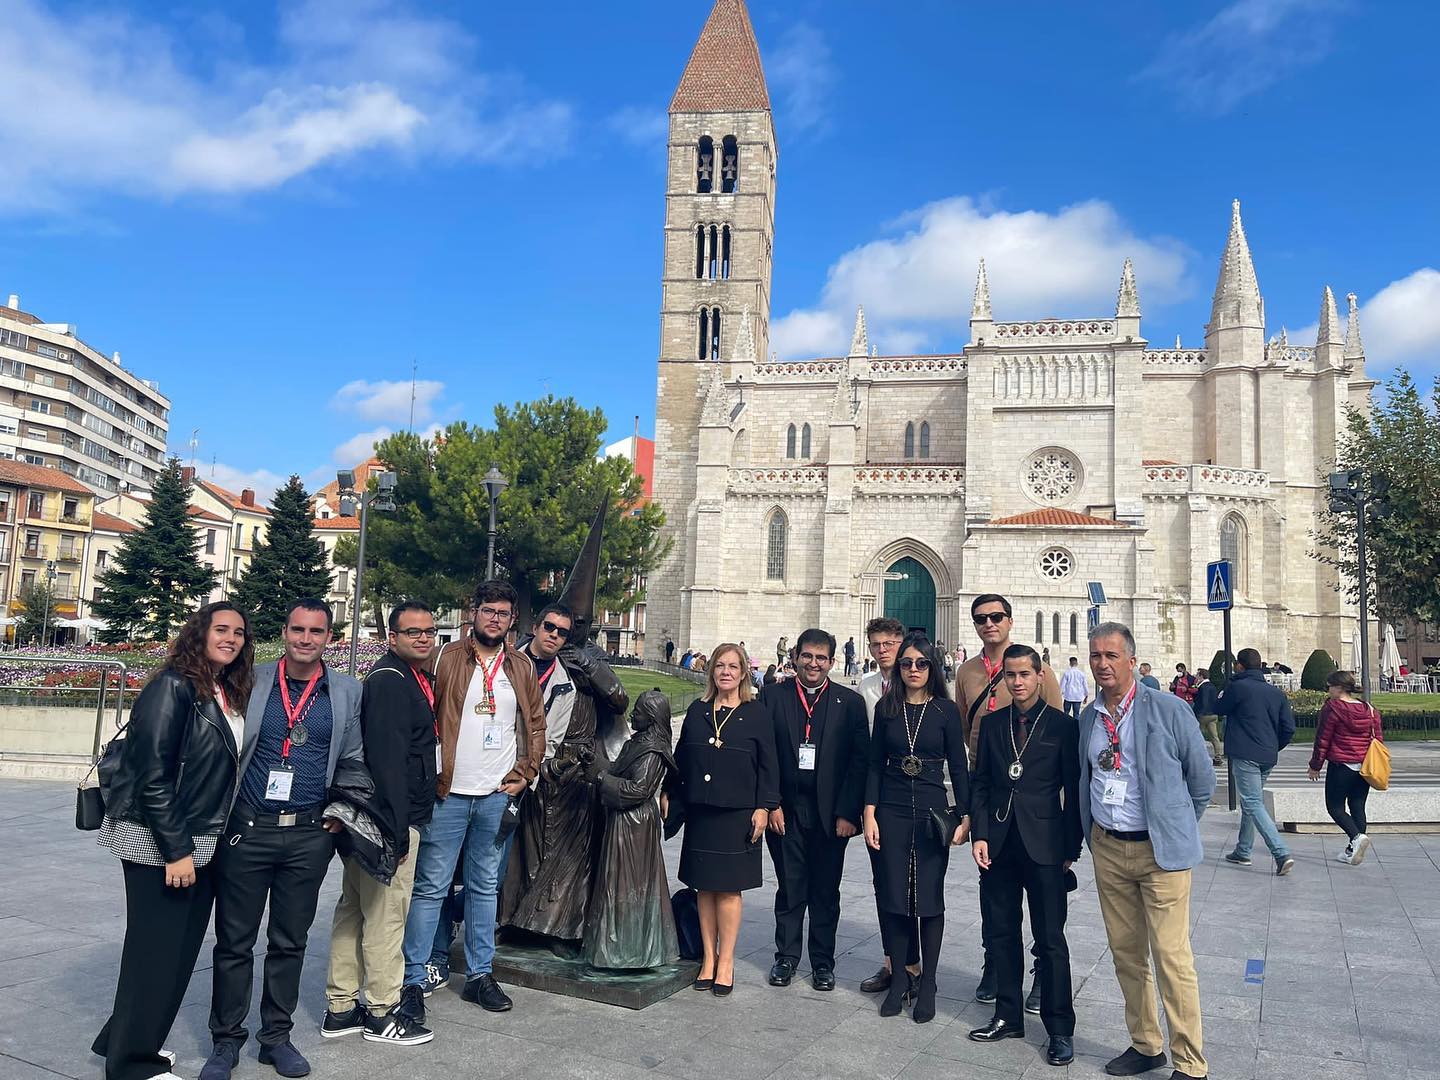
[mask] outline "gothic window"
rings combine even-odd
[[[777,508],[772,512],[767,529],[766,576],[768,580],[784,580],[786,573],[787,537],[788,525],[785,513]]]
[[[811,427],[807,422],[802,427],[801,434],[800,457],[804,460],[809,460],[811,456]]]
[[[721,358],[721,309],[717,307],[711,309],[710,330],[710,360],[718,362]]]
[[[792,423],[787,427],[786,444],[786,453],[785,455],[787,459],[795,459],[797,452],[797,431],[796,426]]]
[[[1074,559],[1066,549],[1056,547],[1047,549],[1040,554],[1038,566],[1041,576],[1051,581],[1059,581],[1070,576],[1074,569]],[[1056,614],[1057,623],[1055,637],[1058,642],[1058,614]]]
[[[709,324],[709,310],[702,308],[698,313],[699,327],[698,359],[703,361],[708,358],[710,337]]]
[[[695,276],[699,280],[704,277],[705,269],[705,230],[703,225],[697,226],[696,235]]]
[[[732,193],[738,190],[738,142],[735,136],[731,135],[725,137],[722,142],[721,183],[721,193]]]
[[[701,136],[697,146],[697,160],[696,171],[697,185],[696,189],[698,193],[710,193],[713,189],[713,184],[715,168],[715,156],[713,140],[708,136]]]
[[[1078,644],[1078,614],[1072,613],[1069,618],[1069,642],[1072,646]]]
[[[919,441],[919,458],[927,458],[930,456],[930,427],[928,422],[922,422],[920,426]]]
[[[915,455],[915,427],[913,422],[907,422],[904,433],[904,438],[903,457],[907,460],[913,459]]]
[[[1066,501],[1079,490],[1081,483],[1081,469],[1075,457],[1068,451],[1058,448],[1047,448],[1034,453],[1025,463],[1022,470],[1022,484],[1031,497],[1042,503],[1055,504]]]
[[[1043,643],[1044,637],[1044,619],[1043,612],[1037,611],[1035,625],[1035,642],[1038,644]]]
[[[1061,639],[1060,635],[1061,617],[1058,612],[1052,615],[1052,637],[1051,639],[1054,644],[1060,644]]]
[[[721,232],[720,267],[720,278],[729,279],[731,272],[732,237],[730,225],[724,225]]]
[[[709,255],[707,261],[707,272],[705,276],[712,280],[716,279],[718,275],[719,245],[719,228],[715,225],[711,225],[709,229]]]
[[[1225,516],[1220,525],[1220,558],[1231,562],[1232,570],[1232,589],[1238,593],[1245,588],[1245,550],[1246,530],[1243,518],[1238,513],[1232,513]]]

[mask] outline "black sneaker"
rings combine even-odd
[[[478,1004],[487,1011],[494,1012],[510,1011],[513,1007],[513,1001],[503,990],[490,973],[486,973],[475,978],[468,980],[462,993],[463,999]]]
[[[382,1015],[369,1017],[365,1025],[363,1036],[365,1040],[400,1045],[416,1045],[430,1042],[434,1037],[434,1033],[422,1024],[403,1012],[397,1007]]]
[[[408,984],[402,987],[400,1003],[395,1007],[395,1011],[399,1011],[418,1024],[424,1025],[426,1018],[426,1010],[423,987],[418,984]]]
[[[323,1038],[337,1038],[362,1032],[369,1017],[365,1006],[357,1003],[348,1010],[340,1013],[327,1009],[322,1023],[321,1034]]]
[[[259,1051],[258,1058],[260,1064],[270,1064],[280,1076],[294,1079],[306,1076],[311,1072],[311,1066],[307,1059],[288,1041],[271,1046],[262,1044]]]
[[[221,1042],[215,1044],[211,1054],[205,1063],[199,1075],[201,1080],[229,1080],[231,1073],[238,1063],[239,1046],[231,1042]]]
[[[1115,1076],[1134,1076],[1166,1065],[1167,1059],[1163,1052],[1155,1055],[1145,1055],[1132,1046],[1118,1056],[1106,1063],[1105,1070],[1107,1074]]]

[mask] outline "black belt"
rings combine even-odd
[[[243,815],[249,825],[265,825],[282,828],[320,823],[322,807],[318,805],[303,809],[282,813],[262,813],[245,804],[238,804],[237,808]]]
[[[926,759],[917,757],[916,760],[922,765],[943,765],[946,760],[942,758]],[[899,767],[909,755],[902,755],[900,756],[889,756],[887,760],[887,764]]]
[[[1101,827],[1103,832],[1107,835],[1122,841],[1133,842],[1149,841],[1150,837],[1148,830],[1130,831],[1120,831],[1107,828]]]

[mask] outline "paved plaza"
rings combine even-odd
[[[1111,966],[1087,857],[1077,866],[1081,890],[1072,897],[1068,932],[1077,996],[1076,1063],[1064,1070],[1044,1063],[1042,1027],[1029,1017],[1026,1040],[986,1047],[967,1041],[966,1031],[990,1018],[990,1009],[970,1000],[980,967],[976,873],[966,850],[952,859],[938,1017],[930,1025],[877,1017],[877,1001],[858,992],[857,982],[874,971],[880,956],[868,862],[858,840],[849,849],[835,993],[816,993],[803,977],[783,991],[764,984],[772,956],[771,888],[747,894],[735,993],[724,1001],[687,990],[640,1013],[515,988],[513,1013],[493,1016],[459,999],[459,978],[428,1002],[436,1041],[411,1050],[319,1037],[329,926],[340,875],[332,870],[311,939],[295,1042],[314,1064],[314,1077],[414,1080],[493,1075],[622,1080],[647,1076],[711,1080],[838,1078],[933,1080],[1103,1076],[1103,1062],[1127,1045],[1119,990]],[[1416,1080],[1440,1077],[1432,1028],[1440,1007],[1440,835],[1379,834],[1364,866],[1351,868],[1332,861],[1343,845],[1338,832],[1290,837],[1299,864],[1291,877],[1275,878],[1259,849],[1255,867],[1239,868],[1220,862],[1238,817],[1217,807],[1202,822],[1208,860],[1196,873],[1192,915],[1211,1077],[1322,1080]],[[4,780],[0,784],[0,1080],[100,1079],[103,1066],[87,1049],[111,1002],[124,923],[120,872],[113,857],[73,829],[73,787],[63,783]],[[209,943],[171,1038],[181,1076],[194,1078],[208,1051]],[[253,1040],[243,1053],[236,1080],[275,1077],[256,1062]],[[673,872],[679,842],[667,846]]]

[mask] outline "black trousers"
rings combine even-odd
[[[127,923],[112,1013],[92,1044],[92,1051],[106,1059],[105,1080],[144,1080],[170,1071],[169,1062],[158,1054],[170,1031],[189,984],[215,901],[213,864],[197,869],[195,884],[185,889],[165,886],[165,868],[122,861],[126,899]]]
[[[840,890],[847,840],[835,836],[833,820],[826,829],[813,802],[802,797],[786,820],[786,833],[781,837],[767,831],[766,838],[778,881],[775,905],[777,960],[787,958],[799,964],[805,916],[809,910],[808,954],[812,969],[834,967],[835,942],[840,913]]]
[[[1367,831],[1366,804],[1370,787],[1357,770],[1348,769],[1346,765],[1328,762],[1325,781],[1325,800],[1328,813],[1350,840]]]
[[[1012,827],[998,852],[991,851],[992,867],[983,874],[990,899],[991,955],[995,967],[997,996],[995,1016],[1010,1023],[1023,1026],[1023,980],[1022,893],[1028,901],[1041,990],[1041,1020],[1050,1035],[1073,1035],[1075,1025],[1068,946],[1064,936],[1067,904],[1063,864],[1045,865],[1034,863],[1025,847],[1018,827]]]
[[[269,904],[259,1038],[261,1045],[278,1045],[288,1041],[298,1000],[304,955],[320,889],[335,848],[332,836],[321,827],[318,811],[305,823],[284,828],[263,824],[238,805],[222,838],[217,868],[212,1007],[209,1024],[214,1043],[243,1044],[249,1034],[245,1026],[253,986],[254,948],[267,900]]]

